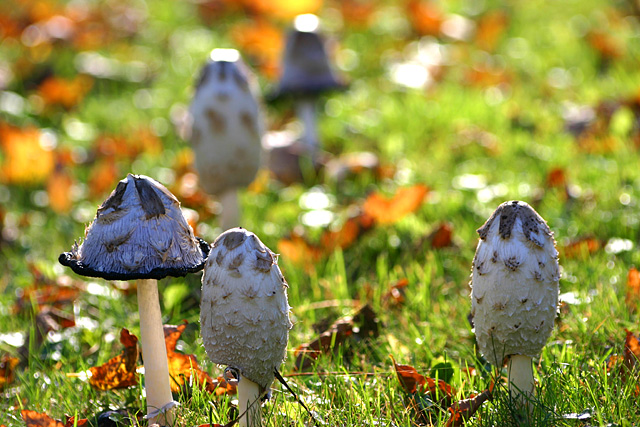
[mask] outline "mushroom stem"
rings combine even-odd
[[[308,97],[303,97],[295,102],[295,108],[296,114],[300,121],[303,123],[304,129],[302,140],[309,152],[312,156],[318,151],[319,143],[317,125],[315,99]]]
[[[238,196],[238,191],[236,188],[232,188],[219,195],[219,200],[222,206],[222,211],[220,217],[220,226],[223,231],[239,226],[239,220],[240,212]]]
[[[535,383],[533,373],[532,358],[524,355],[510,355],[508,363],[508,379],[511,398],[522,404],[526,404],[529,399],[533,396],[535,388]]]
[[[145,372],[145,386],[147,405],[147,414],[150,415],[173,401],[170,385],[168,362],[160,309],[157,280],[153,279],[138,279],[137,284],[137,292],[140,320],[140,340]],[[156,423],[166,426],[172,426],[174,420],[173,411],[169,410],[164,413],[149,419],[149,425]]]
[[[262,425],[261,414],[261,405],[259,401],[260,395],[259,385],[241,374],[237,385],[238,397],[239,413],[244,415],[239,421],[239,427],[259,427]]]

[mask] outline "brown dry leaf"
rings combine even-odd
[[[26,427],[66,427],[63,423],[50,417],[44,413],[39,413],[35,411],[29,410],[22,410],[21,415],[26,424]]]
[[[343,0],[339,2],[339,9],[342,15],[344,23],[347,26],[359,28],[365,28],[369,27],[371,19],[377,9],[377,2],[370,0]]]
[[[438,225],[436,229],[430,233],[428,237],[428,241],[430,242],[432,248],[439,249],[446,247],[452,246],[453,226],[450,224],[445,222]]]
[[[626,295],[626,303],[628,308],[631,312],[635,312],[640,310],[640,273],[635,267],[631,267],[628,273]]]
[[[68,417],[67,415],[67,421],[66,419],[65,427],[74,427],[74,425],[77,427],[81,427],[88,426],[89,424],[88,419],[84,418],[85,419],[79,419],[76,421],[74,416]]]
[[[39,129],[32,127],[18,128],[0,121],[0,148],[4,154],[4,160],[0,168],[0,181],[10,184],[23,185],[35,185],[44,182],[53,171],[55,164],[54,152],[43,144],[43,135]]]
[[[209,392],[213,392],[222,385],[212,380],[210,376],[199,367],[197,360],[195,356],[175,352],[176,344],[188,323],[186,322],[178,326],[170,325],[164,325],[164,332],[167,355],[169,363],[169,374],[172,380],[171,385],[172,391],[177,393],[181,391],[185,385],[190,384],[193,374],[197,379],[199,385],[205,384],[205,389]],[[224,386],[226,389],[226,382]]]
[[[0,358],[0,391],[3,391],[9,385],[13,382],[15,377],[14,372],[19,363],[19,359],[14,357],[9,356],[5,354]]]
[[[399,307],[403,305],[405,301],[406,288],[409,286],[409,281],[406,277],[393,283],[389,290],[382,296],[382,301],[385,306]]]
[[[478,65],[468,70],[465,74],[465,83],[475,87],[486,88],[510,83],[511,77],[505,69],[493,67],[488,65]]]
[[[600,56],[605,61],[610,61],[618,59],[624,56],[625,52],[624,46],[610,34],[604,31],[598,30],[592,30],[587,33],[586,39],[589,44]]]
[[[125,347],[121,354],[111,359],[103,365],[89,368],[91,375],[89,379],[90,386],[102,391],[125,388],[138,384],[138,375],[136,371],[138,356],[138,338],[130,333],[126,328],[121,329],[120,341]]]
[[[114,157],[104,157],[97,161],[90,170],[88,181],[89,192],[89,196],[93,199],[102,197],[113,188],[114,188],[120,177],[120,175]]]
[[[375,220],[376,223],[386,225],[395,223],[405,216],[418,210],[427,196],[429,189],[426,185],[419,184],[414,186],[399,189],[393,197],[389,199],[378,193],[371,194],[365,201],[362,207],[364,213]]]
[[[429,393],[442,404],[449,405],[451,400],[456,392],[449,384],[442,380],[438,380],[420,375],[415,368],[409,365],[397,364],[394,358],[391,356],[399,380],[404,390],[411,394],[416,393]]]
[[[492,393],[490,388],[477,395],[473,395],[468,398],[455,403],[448,409],[451,414],[449,419],[447,422],[445,427],[458,427],[463,425],[466,420],[470,419],[480,408],[484,402],[492,399]]]
[[[48,180],[47,185],[47,192],[49,199],[49,207],[55,212],[59,214],[67,213],[71,210],[73,203],[71,196],[71,189],[74,184],[73,178],[69,174],[63,167],[58,166]]]
[[[284,38],[281,30],[262,18],[257,18],[249,22],[236,24],[231,28],[230,33],[231,37],[241,51],[247,56],[255,59],[258,67],[265,76],[270,79],[274,79],[278,77],[280,72],[280,63],[284,45]]]
[[[565,188],[567,184],[567,180],[565,170],[562,168],[557,167],[552,169],[547,173],[546,182],[546,188]]]
[[[600,241],[591,236],[586,236],[570,241],[559,248],[559,253],[562,258],[585,258],[601,249],[602,245]]]
[[[40,308],[44,306],[51,306],[55,308],[61,308],[72,303],[77,298],[81,291],[79,283],[72,280],[69,276],[63,275],[59,276],[54,280],[47,277],[34,265],[30,264],[29,269],[33,277],[33,284],[21,290],[12,309],[12,313],[18,313],[25,308],[30,308],[33,302]]]
[[[46,106],[60,105],[68,110],[80,103],[93,85],[93,80],[90,76],[80,74],[71,79],[65,79],[60,77],[54,76],[48,78],[42,82],[38,89],[38,93],[42,98]]]
[[[640,339],[632,332],[626,329],[625,330],[626,333],[624,351],[622,356],[615,354],[610,357],[607,363],[606,368],[607,372],[617,372],[622,382],[625,382],[637,375],[637,372],[640,367]],[[635,389],[635,394],[640,397],[640,384],[636,384]]]
[[[348,339],[354,337],[362,339],[369,337],[376,337],[379,333],[379,322],[375,313],[370,305],[365,305],[356,312],[353,316],[349,316],[339,319],[335,322],[317,338],[308,343],[300,345],[295,351],[296,360],[294,366],[294,370],[299,371],[303,371],[312,367],[314,361],[322,354],[327,354],[333,349],[338,347]]]
[[[482,16],[477,24],[477,28],[475,38],[475,42],[477,46],[486,51],[493,52],[498,44],[509,24],[509,16],[504,10],[494,10],[488,12]]]
[[[280,239],[277,244],[278,253],[284,258],[295,264],[311,266],[319,261],[324,256],[324,252],[320,247],[311,244],[302,236],[294,232],[288,237]]]
[[[407,4],[407,9],[408,17],[415,31],[420,35],[424,35],[439,36],[441,26],[445,19],[444,15],[436,3],[432,1],[416,0],[410,0]]]
[[[326,256],[338,248],[345,249],[354,244],[361,235],[372,227],[373,223],[372,219],[366,215],[360,215],[348,219],[339,230],[334,231],[326,230],[322,235],[320,241],[321,245],[324,249]]]

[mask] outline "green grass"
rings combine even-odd
[[[337,217],[345,219],[349,205],[359,205],[369,192],[376,190],[391,194],[403,186],[424,182],[432,190],[422,208],[391,225],[375,227],[344,251],[334,253],[307,270],[282,256],[279,263],[290,285],[289,294],[293,323],[284,375],[292,373],[295,348],[319,335],[313,327],[353,313],[355,305],[370,303],[382,324],[379,337],[350,341],[320,358],[309,373],[288,377],[288,382],[326,425],[414,425],[421,421],[443,426],[450,415],[429,396],[416,396],[422,415],[413,410],[398,380],[389,355],[427,376],[445,375],[461,400],[485,389],[496,375],[475,350],[475,339],[467,318],[470,308],[468,280],[479,228],[499,203],[514,198],[532,203],[554,232],[560,246],[587,235],[605,243],[615,237],[632,241],[633,248],[616,253],[602,249],[584,256],[562,258],[561,294],[572,292],[575,301],[562,307],[554,333],[536,363],[539,388],[529,419],[519,418],[504,386],[499,380],[493,396],[466,424],[476,426],[533,425],[537,426],[640,425],[637,369],[625,381],[605,368],[610,356],[624,351],[625,328],[640,334],[639,314],[625,303],[627,271],[640,264],[639,235],[640,157],[631,135],[638,135],[638,113],[622,107],[604,133],[615,141],[614,151],[582,151],[574,137],[563,130],[562,110],[566,102],[591,106],[639,95],[640,20],[625,10],[627,3],[590,1],[510,3],[504,6],[511,20],[493,53],[483,52],[471,42],[442,41],[452,58],[440,81],[427,90],[405,89],[389,81],[387,65],[391,58],[407,58],[410,43],[418,40],[397,2],[384,2],[368,29],[335,24],[336,1],[319,11],[343,49],[356,58],[358,66],[349,70],[350,89],[331,95],[319,122],[324,149],[334,154],[370,150],[398,171],[392,180],[365,173],[337,184],[315,176],[287,188],[272,180],[261,194],[243,192],[244,224],[275,251],[279,240],[300,224],[300,198],[314,187],[332,196]],[[71,149],[78,155],[89,153],[96,137],[103,133],[127,135],[133,129],[152,125],[163,144],[163,153],[116,161],[121,177],[130,172],[170,179],[176,156],[189,145],[180,139],[170,121],[171,113],[189,102],[195,77],[212,47],[234,45],[228,30],[245,17],[233,12],[211,25],[202,22],[193,3],[162,0],[134,6],[148,15],[136,33],[98,48],[99,55],[120,61],[123,68],[146,66],[142,79],[96,79],[88,96],[75,108],[39,111],[33,97],[37,74],[46,69],[59,76],[74,77],[77,49],[59,40],[53,47],[55,54],[22,75],[15,64],[30,54],[18,39],[0,39],[0,66],[15,71],[5,91],[21,96],[26,107],[17,113],[1,109],[0,122],[48,129],[58,137],[56,150]],[[32,346],[14,381],[0,392],[0,425],[22,426],[21,409],[36,410],[64,422],[65,414],[91,419],[108,410],[140,411],[144,407],[143,386],[101,393],[79,379],[66,376],[103,363],[120,352],[119,331],[124,327],[138,334],[136,297],[122,295],[103,280],[94,280],[64,312],[74,312],[78,326],[51,334],[40,347]],[[23,186],[0,183],[0,210],[4,216],[0,251],[0,354],[17,355],[16,336],[32,336],[35,308],[12,312],[18,293],[34,281],[29,266],[34,264],[51,280],[69,272],[56,262],[60,252],[67,251],[80,236],[106,194],[90,198],[85,184],[80,185],[70,214],[56,214],[42,201],[45,185]],[[160,284],[165,323],[191,322],[179,342],[179,351],[196,355],[202,367],[215,377],[222,371],[207,360],[199,333],[199,275],[162,280]],[[214,397],[196,387],[179,397],[178,419],[183,426],[230,422],[236,416],[232,397]],[[262,408],[267,426],[308,425],[311,419],[278,384],[273,399]],[[500,96],[495,88],[466,85],[465,73],[480,60],[499,64],[511,76]],[[627,53],[605,66],[583,35],[590,29],[601,29],[619,40]],[[444,220],[454,227],[454,247],[436,249],[418,243]],[[561,190],[544,188],[549,170],[562,167],[576,198],[566,201]],[[409,281],[404,305],[390,308],[382,297],[393,283],[405,277]],[[69,168],[77,182],[86,184],[93,164],[89,160]],[[468,16],[472,3],[456,1],[439,5],[447,12]],[[270,124],[281,122],[288,105],[265,106]],[[548,83],[555,68],[572,76],[568,84],[556,88]],[[211,218],[199,230],[209,242],[220,232]],[[464,175],[481,176],[481,189],[458,185]],[[590,413],[589,420],[568,419],[567,414]],[[275,84],[259,75],[265,93]],[[485,10],[500,8],[503,3],[488,1]],[[322,230],[305,227],[308,235],[318,237]],[[7,156],[0,147],[0,162]]]

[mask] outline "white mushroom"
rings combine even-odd
[[[220,225],[225,230],[239,225],[238,189],[246,186],[252,182],[260,165],[261,149],[261,139],[263,132],[263,121],[257,100],[257,92],[253,76],[242,60],[238,51],[231,49],[216,49],[212,51],[210,60],[202,70],[190,108],[192,123],[190,139],[195,155],[195,165],[199,175],[201,186],[207,193],[218,196],[222,206]]]
[[[214,363],[227,365],[240,373],[238,388],[239,411],[242,415],[250,407],[246,416],[241,419],[241,426],[261,426],[261,420],[259,398],[268,394],[275,373],[285,358],[289,330],[292,326],[289,317],[289,307],[287,297],[287,284],[277,264],[277,256],[266,247],[255,234],[240,228],[235,228],[222,233],[213,244],[211,253],[206,263],[202,283],[201,320],[201,333],[207,354]]]
[[[129,174],[126,178],[119,182],[116,188],[98,209],[94,221],[86,228],[84,240],[80,246],[74,245],[71,252],[61,254],[59,258],[60,263],[71,268],[76,273],[84,276],[99,277],[109,280],[137,280],[137,287],[140,321],[140,339],[145,370],[145,386],[147,402],[147,413],[151,423],[155,422],[165,425],[173,425],[173,414],[170,409],[175,405],[171,392],[167,358],[157,285],[157,280],[167,276],[182,276],[202,269],[209,250],[208,244],[196,237],[182,214],[178,200],[161,184],[146,176]]]
[[[559,288],[559,273],[558,256],[553,235],[545,221],[526,202],[510,201],[500,205],[481,228],[477,229],[480,239],[473,262],[471,281],[472,314],[476,338],[480,351],[494,366],[501,367],[508,357],[509,386],[511,395],[522,403],[533,394],[535,385],[531,358],[538,356],[552,332],[557,309]]]

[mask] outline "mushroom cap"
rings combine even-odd
[[[540,353],[552,331],[557,310],[559,287],[559,272],[558,255],[553,234],[544,220],[528,204],[518,201],[509,201],[500,205],[478,231],[480,238],[472,265],[471,285],[472,313],[477,343],[482,354],[495,366],[501,366],[505,356],[518,354],[535,357]]]
[[[239,370],[241,374],[259,385],[262,392],[269,388],[274,378],[274,370],[279,368],[285,358],[289,331],[292,326],[289,317],[289,306],[287,296],[287,284],[277,264],[277,256],[262,243],[256,235],[242,228],[232,228],[221,234],[212,245],[212,250],[205,266],[202,281],[201,319],[201,333],[207,354],[214,363],[231,366]]]
[[[61,264],[69,267],[76,273],[84,276],[99,277],[109,280],[159,279],[169,276],[182,276],[202,269],[209,251],[209,245],[195,236],[191,227],[183,216],[179,203],[175,196],[161,184],[147,176],[128,174],[98,209],[93,222],[86,228],[84,240],[81,245],[75,244],[71,251],[62,253],[58,259]]]
[[[200,184],[207,193],[217,195],[232,189],[246,186],[252,182],[260,166],[261,148],[261,141],[264,125],[256,94],[255,79],[236,51],[229,49],[217,49],[212,52],[211,59],[202,70],[190,108],[192,123],[190,141],[195,153],[195,165],[200,178]],[[235,56],[228,52],[236,52]]]
[[[346,84],[337,78],[332,69],[325,47],[325,42],[322,36],[314,30],[304,30],[295,28],[290,30],[287,36],[282,67],[283,71],[277,90],[271,95],[269,99],[277,99],[288,95],[293,96],[316,96],[322,92],[347,88]]]

